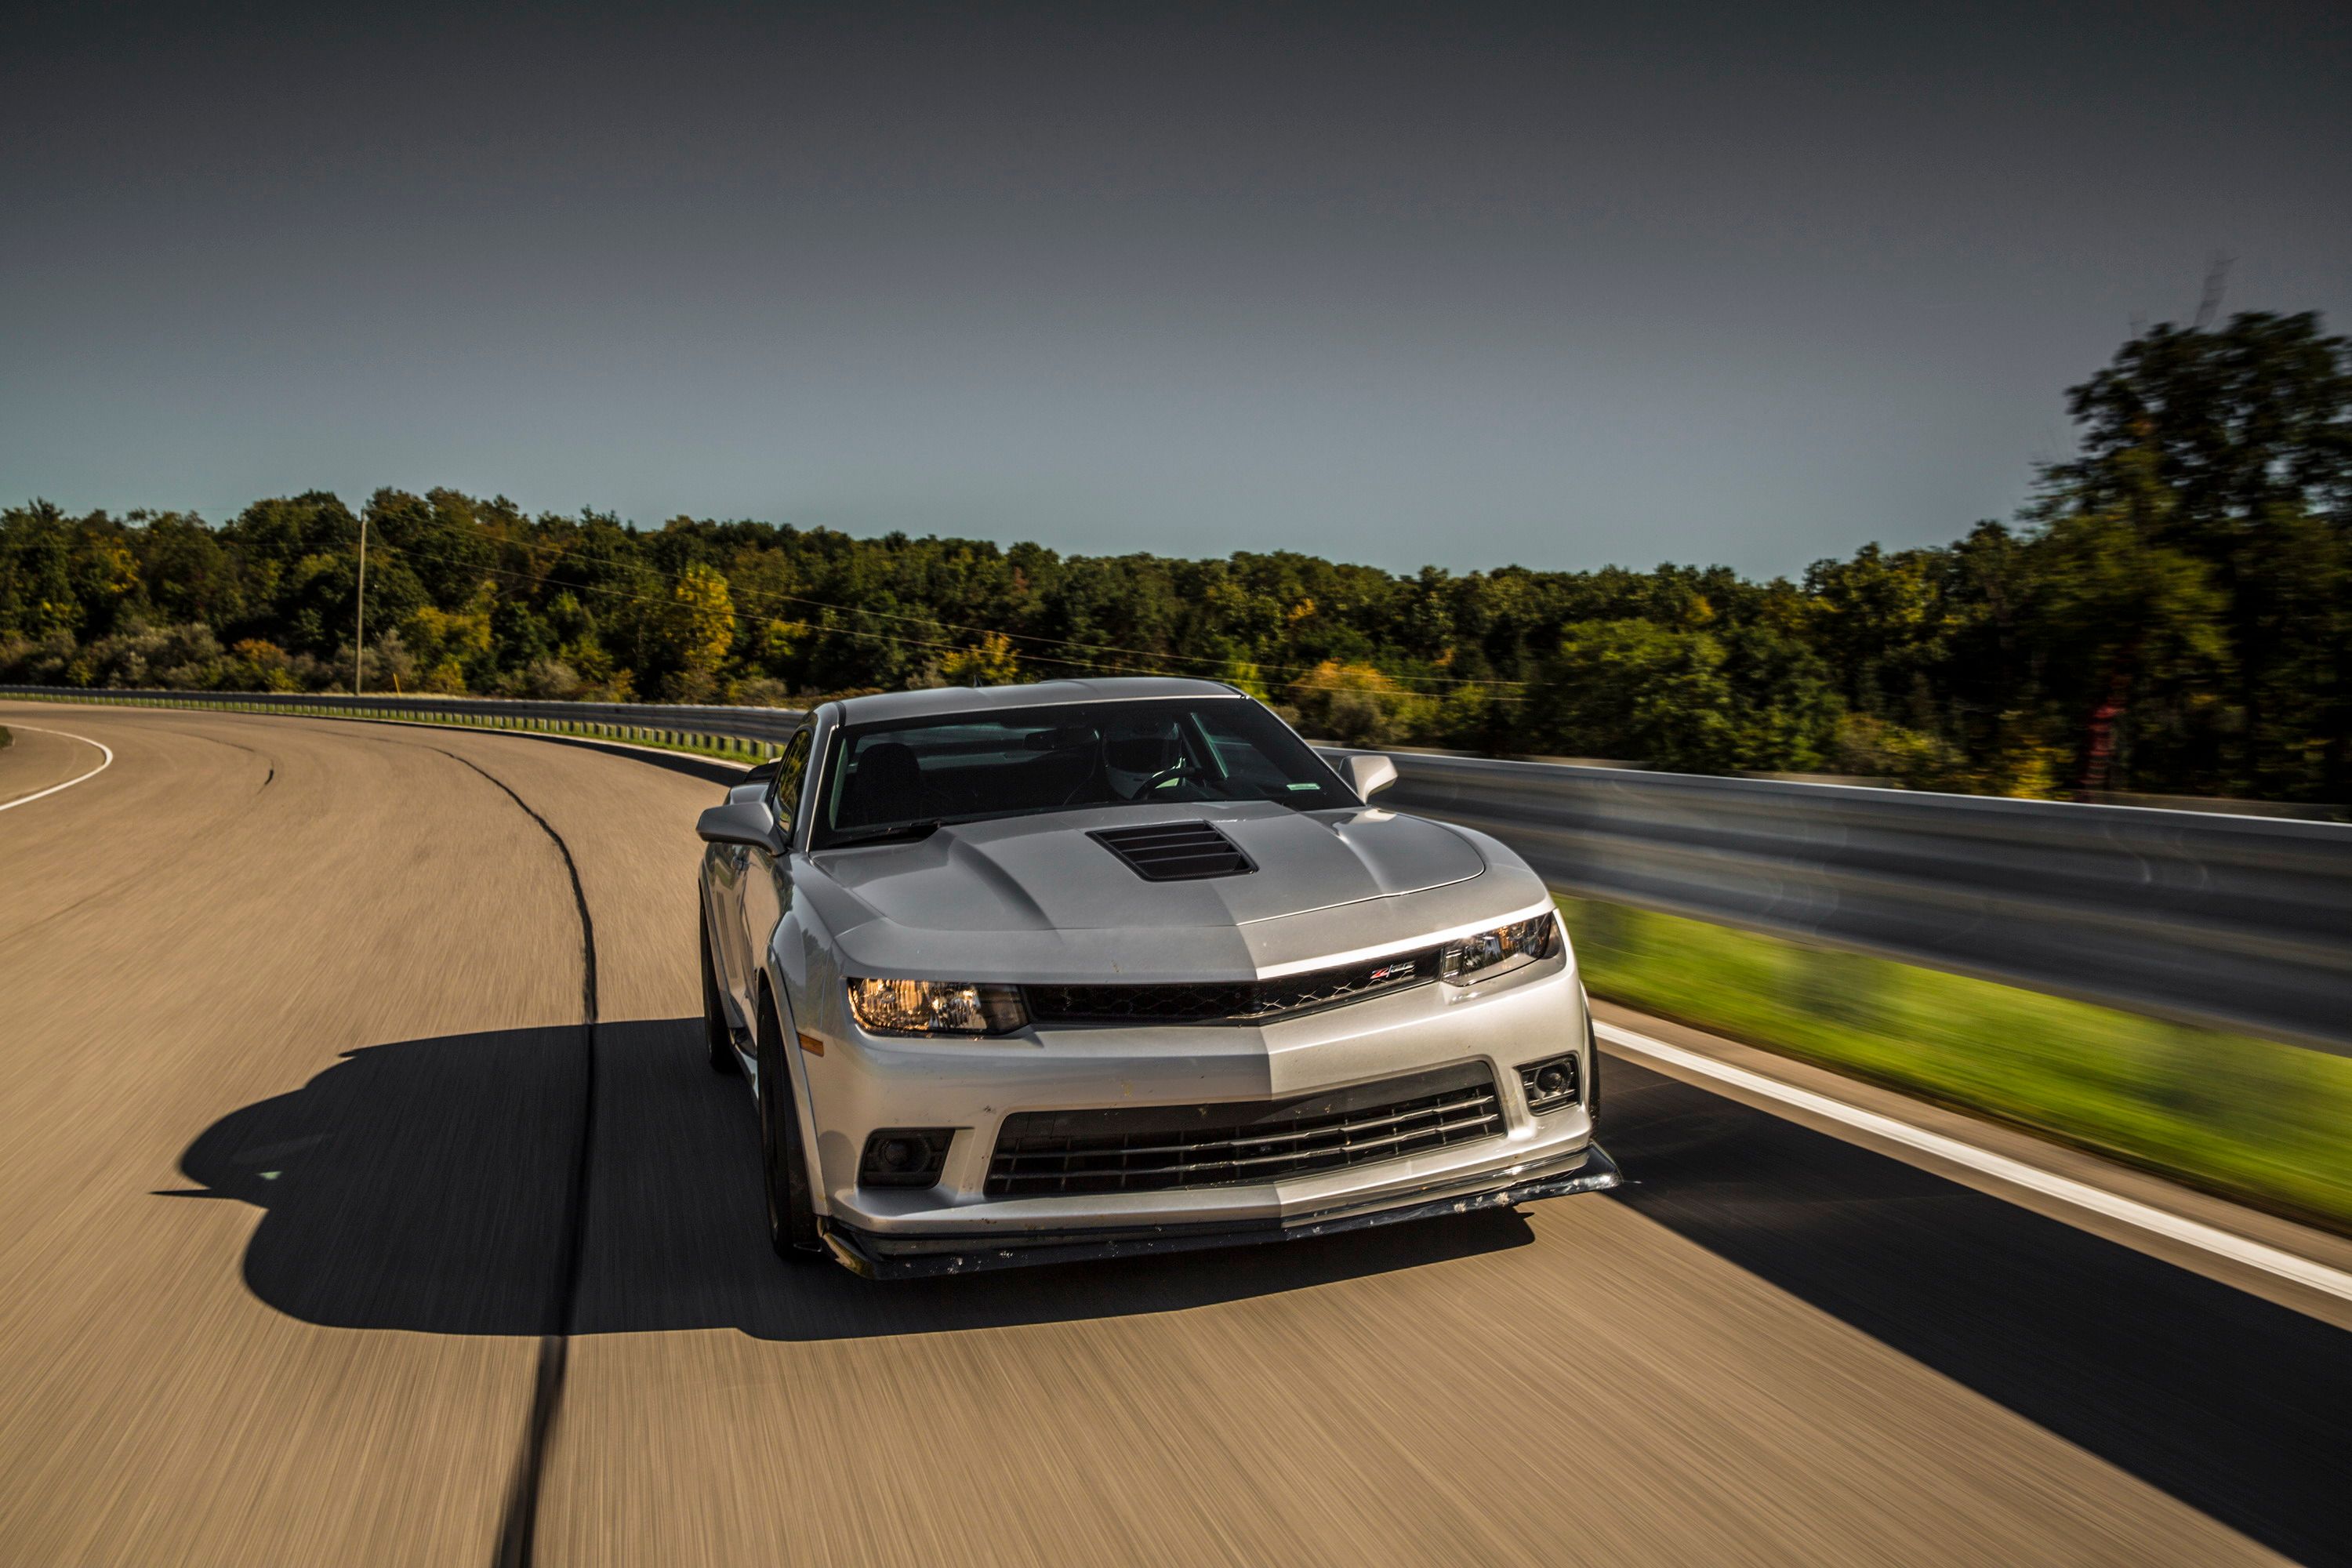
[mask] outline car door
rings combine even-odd
[[[791,850],[810,751],[812,732],[805,725],[790,739],[767,797],[785,847],[781,857],[753,847],[743,851],[747,858],[735,882],[740,913],[734,924],[738,945],[730,969],[730,982],[743,1017],[756,1025],[759,975],[772,935],[791,900],[789,872]]]

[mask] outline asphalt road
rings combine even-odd
[[[97,745],[51,729],[34,729],[19,718],[16,722],[0,725],[10,732],[10,745],[0,748],[0,812],[17,803],[36,800],[106,764],[105,753]]]
[[[761,1232],[749,1100],[698,1058],[690,818],[716,786],[664,763],[517,737],[310,720],[0,704],[0,719],[78,732],[115,749],[107,773],[0,816],[0,1562],[14,1563],[2178,1563],[2352,1562],[2340,1475],[2352,1445],[2352,1339],[2333,1328],[1839,1141],[1612,1061],[1604,1136],[1636,1184],[1617,1194],[1250,1251],[880,1287],[774,1261]],[[29,785],[0,751],[0,802]]]

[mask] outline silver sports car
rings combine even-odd
[[[1216,682],[1150,679],[924,690],[856,698],[817,708],[784,751],[700,816],[704,1011],[712,1067],[747,1076],[758,1106],[771,1238],[785,1257],[832,1257],[862,1275],[897,1277],[1308,1236],[1615,1185],[1618,1172],[1593,1139],[1598,1061],[1575,958],[1544,886],[1517,855],[1488,836],[1369,805],[1396,769],[1378,754],[1326,760],[1257,700]]]

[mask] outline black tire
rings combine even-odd
[[[722,1074],[735,1074],[740,1071],[720,994],[714,974],[707,911],[702,914],[699,923],[700,966],[702,985],[703,1024],[709,1063],[713,1071]]]
[[[757,1032],[759,1106],[763,1180],[770,1239],[779,1256],[793,1263],[821,1260],[824,1252],[796,1113],[791,1102],[788,1048],[772,1005],[762,997]]]
[[[1589,1118],[1596,1127],[1601,1096],[1601,1060],[1588,1000],[1586,1004],[1588,1026],[1588,1069],[1584,1088],[1583,1103]]]

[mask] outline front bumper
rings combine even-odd
[[[1388,1194],[1378,1207],[1345,1207],[1294,1215],[1229,1222],[1182,1222],[1110,1229],[1055,1229],[1012,1234],[929,1236],[874,1233],[834,1221],[825,1240],[837,1261],[866,1279],[892,1280],[1297,1239],[1500,1207],[1542,1198],[1614,1188],[1622,1181],[1619,1169],[1597,1143],[1590,1141],[1569,1156],[1482,1173],[1475,1178]]]
[[[1470,988],[1430,984],[1260,1026],[1060,1027],[965,1044],[873,1037],[842,1016],[823,1020],[823,1053],[805,1053],[822,1215],[845,1235],[944,1244],[975,1255],[993,1250],[999,1238],[1040,1233],[1169,1235],[1197,1226],[1216,1234],[1290,1225],[1304,1216],[1391,1209],[1423,1194],[1497,1189],[1520,1172],[1554,1169],[1582,1154],[1593,1128],[1585,1106],[1533,1113],[1520,1088],[1521,1063],[1588,1047],[1582,990],[1570,963]],[[1024,1112],[1222,1105],[1346,1090],[1455,1064],[1491,1071],[1504,1125],[1503,1135],[1346,1168],[1282,1175],[1265,1182],[1066,1195],[1012,1195],[989,1190],[992,1154],[1008,1118]],[[940,1183],[918,1189],[860,1185],[859,1157],[869,1133],[883,1127],[953,1130]]]

